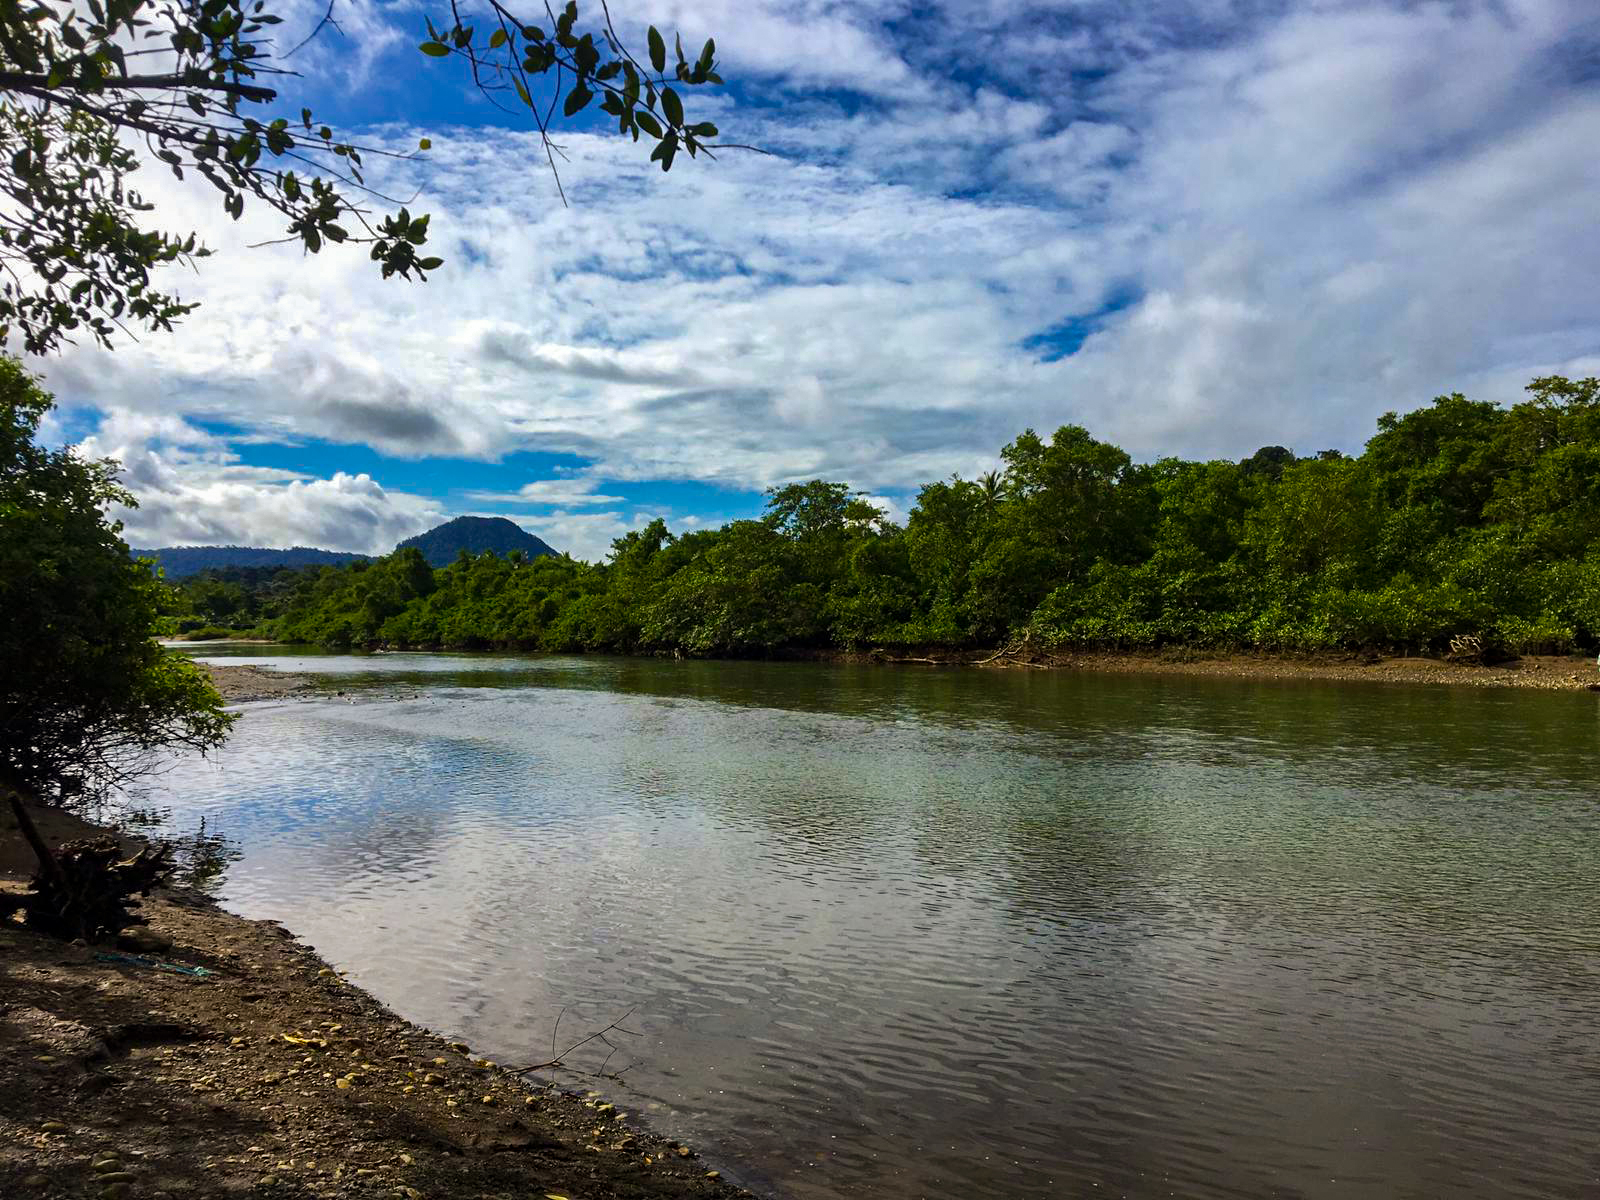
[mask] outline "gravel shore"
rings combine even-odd
[[[448,1200],[561,1197],[573,1200],[669,1200],[749,1196],[724,1180],[689,1147],[629,1126],[624,1115],[595,1095],[538,1086],[475,1055],[467,1047],[410,1024],[346,981],[282,927],[229,915],[198,894],[170,891],[144,903],[150,925],[124,946],[67,945],[6,923],[0,926],[0,1059],[5,1065],[0,1120],[0,1196],[21,1200],[210,1197]],[[95,830],[63,814],[41,809],[40,825],[51,840]],[[21,889],[28,855],[0,852],[0,889]],[[17,850],[20,837],[0,821],[0,851]]]

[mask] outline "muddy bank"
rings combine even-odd
[[[1061,668],[1105,672],[1195,675],[1249,679],[1309,679],[1502,688],[1506,687],[1581,691],[1600,681],[1593,659],[1562,656],[1531,656],[1487,667],[1428,658],[1369,656],[1296,657],[1188,652],[1182,654],[1090,653],[1068,655],[1058,664]]]
[[[213,685],[226,702],[233,703],[283,698],[312,691],[314,681],[308,676],[266,669],[251,665],[218,665],[200,664],[210,677]]]
[[[1300,679],[1558,690],[1600,690],[1600,674],[1593,659],[1586,656],[1528,656],[1490,666],[1428,658],[1354,654],[1301,656],[1179,650],[1161,652],[1095,651],[1008,655],[991,651],[956,651],[932,649],[903,653],[882,651],[818,656],[835,660],[939,666],[969,666],[987,669],[1068,670],[1126,674],[1168,674],[1268,680]]]
[[[145,903],[150,925],[137,948],[70,946],[7,924],[0,927],[0,1045],[5,1101],[0,1107],[0,1196],[21,1198],[198,1196],[470,1198],[559,1196],[582,1200],[749,1196],[727,1182],[691,1149],[630,1127],[625,1115],[589,1095],[537,1087],[400,1018],[342,979],[283,927],[228,915],[197,894],[171,891]],[[23,869],[9,818],[0,827],[9,876],[0,876],[0,888],[21,889]],[[84,832],[80,825],[46,818],[53,834]]]

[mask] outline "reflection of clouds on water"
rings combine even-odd
[[[674,1129],[786,1179],[816,1143],[830,1147],[830,1177],[873,1192],[1053,1195],[1094,1185],[1138,1193],[1152,1177],[1193,1196],[1261,1193],[1342,1171],[1373,1195],[1380,1179],[1417,1178],[1441,1194],[1478,1177],[1513,1177],[1559,1192],[1599,1111],[1574,1103],[1586,1041],[1600,1033],[1591,945],[1600,811],[1586,792],[1595,728],[1567,720],[1570,697],[1182,679],[810,666],[448,656],[323,658],[357,703],[301,703],[249,711],[215,766],[184,762],[154,787],[179,823],[204,815],[244,849],[223,883],[230,905],[283,920],[400,1010],[511,1061],[544,1058],[557,1010],[587,1030],[638,1004],[632,1104],[655,1104]],[[1529,1163],[1518,1147],[1535,1133],[1549,1152]],[[1405,1131],[1351,1144],[1351,1127]],[[1487,755],[1480,731],[1492,724],[1503,740]]]

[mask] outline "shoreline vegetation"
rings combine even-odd
[[[978,647],[1023,647],[1029,661],[1119,653],[1166,655],[1346,655],[1506,662],[1517,657],[1592,654],[1600,647],[1600,380],[1545,377],[1529,385],[1530,398],[1507,408],[1450,394],[1406,415],[1386,414],[1359,457],[1329,449],[1308,457],[1271,445],[1238,462],[1164,459],[1144,464],[1078,426],[1063,426],[1047,440],[1028,430],[1000,451],[1004,470],[922,486],[902,524],[848,484],[818,479],[769,490],[763,516],[674,535],[660,518],[617,539],[602,564],[549,555],[466,553],[438,568],[412,547],[372,561],[301,569],[222,568],[182,580],[169,633],[259,637],[324,646],[613,653],[714,659],[880,654],[886,657],[983,657]]]
[[[121,945],[67,944],[8,922],[0,925],[0,972],[7,984],[0,1016],[0,1055],[6,1063],[6,1102],[0,1109],[0,1195],[176,1198],[185,1194],[431,1200],[499,1195],[646,1200],[730,1200],[752,1194],[727,1182],[690,1147],[638,1127],[594,1092],[533,1085],[451,1040],[406,1021],[347,981],[279,924],[234,916],[194,890],[156,892],[141,905],[149,925],[134,927]],[[19,892],[36,864],[9,814],[0,817],[0,891]],[[32,816],[49,841],[116,834],[128,850],[138,841],[55,808],[34,806]]]

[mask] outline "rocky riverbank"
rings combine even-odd
[[[0,1107],[0,1196],[21,1200],[207,1197],[394,1197],[410,1200],[565,1197],[574,1200],[746,1197],[688,1147],[631,1127],[624,1114],[592,1095],[539,1087],[400,1017],[345,981],[283,927],[228,915],[198,893],[169,892],[145,902],[150,925],[124,946],[65,945],[10,924],[0,925],[0,1042],[5,1098]],[[21,889],[27,874],[27,853],[9,819],[0,825],[0,889]],[[48,809],[39,822],[50,840],[97,831]]]

